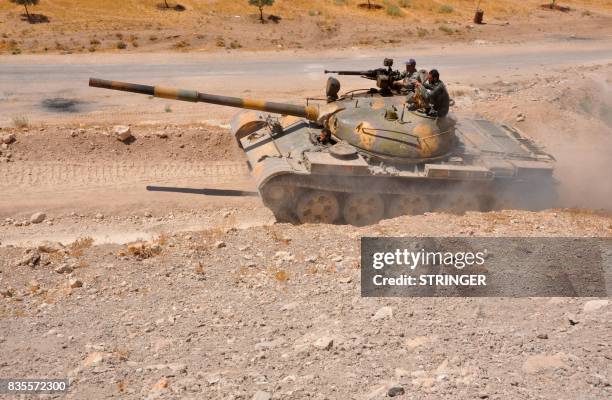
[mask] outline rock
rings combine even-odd
[[[41,212],[37,212],[30,217],[30,223],[35,224],[36,224],[40,223],[44,221],[46,217],[46,214]]]
[[[557,369],[566,369],[567,367],[562,358],[562,354],[558,354],[551,356],[541,354],[528,357],[523,364],[522,368],[524,372],[530,374],[534,374]]]
[[[522,114],[518,114],[517,119],[516,117],[516,122],[521,122],[525,121],[525,116]]]
[[[65,274],[70,273],[73,271],[73,268],[67,264],[62,264],[54,269],[54,272],[61,274]]]
[[[186,373],[187,369],[187,365],[186,364],[178,363],[172,363],[170,364],[159,364],[149,365],[144,367],[145,370],[161,370],[168,369],[172,372],[176,374],[177,373]]]
[[[252,400],[270,400],[272,397],[270,393],[262,391],[258,391],[253,395]]]
[[[583,307],[583,311],[586,313],[591,313],[596,311],[602,308],[607,306],[609,304],[609,300],[592,300],[586,302]]]
[[[70,288],[79,288],[83,286],[83,282],[75,278],[73,278],[69,280],[69,284]]]
[[[93,352],[88,355],[82,363],[83,367],[91,367],[99,364],[110,356],[109,355],[108,353],[98,352]]]
[[[405,391],[403,387],[399,386],[393,386],[388,389],[387,394],[389,397],[393,397],[398,396],[405,394]]]
[[[165,139],[168,138],[168,134],[165,132],[156,132],[155,135],[156,136],[159,138]]]
[[[418,336],[412,339],[406,340],[406,346],[411,349],[414,349],[421,346],[426,344],[430,341],[428,337],[422,336]]]
[[[59,242],[45,241],[39,245],[37,249],[41,252],[44,253],[53,253],[58,252],[64,249],[64,248],[63,244]]]
[[[39,290],[41,285],[40,284],[40,283],[35,280],[31,280],[29,283],[29,288],[31,292],[35,292]]]
[[[537,335],[537,338],[540,339],[547,339],[549,338],[547,334],[545,333],[541,333]]]
[[[34,267],[39,264],[41,257],[40,253],[36,250],[27,250],[23,258],[18,262],[17,266],[25,266]]]
[[[162,378],[155,383],[152,388],[153,391],[157,391],[165,389],[169,386],[169,381],[166,377]]]
[[[284,339],[280,338],[272,341],[262,341],[258,343],[255,344],[255,349],[260,350],[265,350],[279,347],[280,346],[284,343]]]
[[[2,135],[2,139],[1,141],[2,143],[7,145],[12,143],[16,141],[16,136],[13,134]]]
[[[144,217],[149,218],[153,217],[152,216],[152,213],[150,211],[146,211],[144,214]]]
[[[319,338],[315,341],[313,345],[317,348],[321,350],[330,350],[333,346],[333,339],[329,337],[325,336]]]
[[[119,125],[115,126],[114,125],[113,132],[115,137],[119,140],[125,142],[132,138],[131,129],[129,126]]]
[[[100,220],[104,219],[104,215],[100,213],[99,213],[95,215],[95,219]]]
[[[216,247],[214,248],[222,248],[226,247],[226,243],[223,241],[217,241],[214,246]]]
[[[372,320],[379,320],[383,319],[390,318],[393,316],[393,312],[392,307],[388,306],[383,306],[385,307],[382,307],[376,312],[372,318]]]

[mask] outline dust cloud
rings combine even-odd
[[[567,95],[565,104],[566,114],[572,120],[568,124],[555,131],[548,132],[546,143],[547,150],[557,158],[555,174],[559,181],[559,206],[566,207],[612,210],[612,87],[609,74],[603,75],[597,74]]]

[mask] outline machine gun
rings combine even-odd
[[[386,68],[381,68],[362,71],[357,71],[339,70],[335,71],[331,70],[324,70],[326,74],[332,73],[340,75],[345,75],[360,76],[367,79],[376,80],[378,89],[379,87],[382,94],[390,94],[394,82],[400,80],[400,72],[392,69],[393,63],[393,59],[385,58],[383,63]]]

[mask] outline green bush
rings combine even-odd
[[[446,25],[441,25],[440,27],[439,25],[439,30],[449,35],[454,33],[454,29]]]
[[[386,10],[386,11],[389,16],[398,17],[403,15],[402,11],[401,10],[398,6],[394,5],[389,5]]]
[[[439,13],[448,14],[455,12],[453,6],[448,4],[443,4],[445,5],[441,5],[439,9]]]

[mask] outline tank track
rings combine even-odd
[[[271,209],[279,222],[304,223],[309,221],[300,214],[299,205],[302,198],[313,192],[325,194],[336,199],[339,209],[338,216],[330,221],[313,221],[329,223],[346,223],[354,225],[366,225],[378,222],[378,220],[408,214],[418,214],[443,211],[460,214],[469,211],[485,211],[516,208],[537,210],[554,206],[556,195],[556,189],[554,184],[538,182],[503,182],[427,181],[397,177],[365,176],[304,176],[289,174],[273,178],[260,190],[264,204]],[[353,205],[355,196],[363,196],[368,193],[367,198],[378,207],[368,208],[367,212],[372,212],[372,218],[365,216],[358,220],[354,220],[346,209],[349,202]],[[542,190],[542,184],[549,184],[549,190]],[[529,193],[539,193],[538,197],[529,196]],[[268,196],[273,192],[277,192],[277,196]],[[279,196],[279,191],[285,195]],[[403,207],[398,203],[405,203]]]

